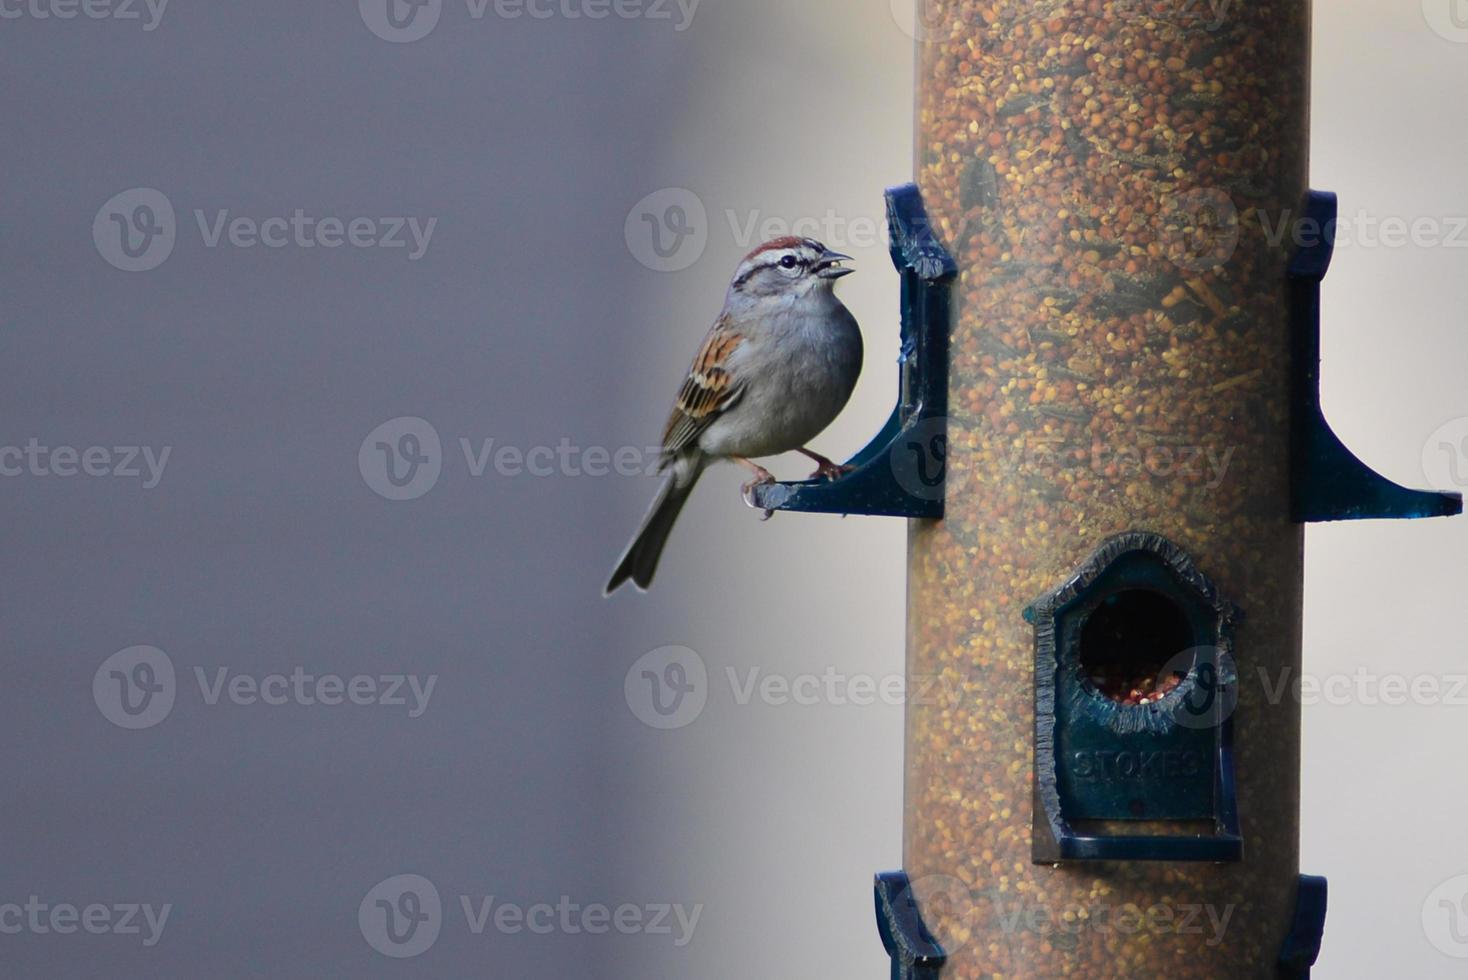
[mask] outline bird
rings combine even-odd
[[[773,474],[752,460],[798,450],[818,464],[811,478],[835,479],[850,470],[805,447],[844,410],[860,374],[864,353],[859,323],[833,291],[837,281],[855,270],[841,263],[852,259],[809,237],[782,236],[761,243],[740,261],[728,289],[722,310],[705,337],[676,396],[663,434],[658,470],[669,475],[615,568],[603,594],[610,595],[629,580],[641,591],[649,589],[669,533],[701,474],[714,462],[728,460],[746,467],[754,477],[741,488],[747,504],[755,486],[776,482]]]

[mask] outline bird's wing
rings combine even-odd
[[[725,321],[720,319],[712,328],[703,343],[676,398],[664,432],[662,465],[666,466],[674,457],[694,446],[699,436],[709,425],[738,400],[744,387],[734,379],[728,368],[729,358],[745,339]]]

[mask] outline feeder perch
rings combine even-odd
[[[1331,261],[1337,212],[1336,194],[1310,191],[1304,209],[1305,227],[1321,231],[1297,251],[1289,268],[1292,326],[1293,406],[1291,441],[1292,477],[1292,515],[1295,521],[1312,522],[1375,518],[1413,518],[1456,515],[1462,512],[1461,494],[1406,489],[1371,470],[1345,447],[1324,418],[1319,391],[1320,337],[1320,288]]]

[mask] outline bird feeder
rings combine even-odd
[[[1318,521],[1451,515],[1462,510],[1458,495],[1408,490],[1368,470],[1330,431],[1319,405],[1319,290],[1330,260],[1335,197],[1307,188],[1309,3],[1271,0],[1225,6],[1177,0],[926,0],[918,28],[917,183],[887,193],[893,258],[902,277],[901,399],[890,421],[842,480],[759,487],[756,503],[771,509],[899,515],[909,523],[908,688],[941,692],[907,705],[903,870],[876,877],[877,924],[896,978],[1305,977],[1318,954],[1325,915],[1325,880],[1299,874],[1300,705],[1261,682],[1300,669],[1303,524]]]

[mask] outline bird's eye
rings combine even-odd
[[[788,255],[783,256],[779,263],[782,268],[789,269],[795,268],[799,261],[792,255],[786,254]]]

